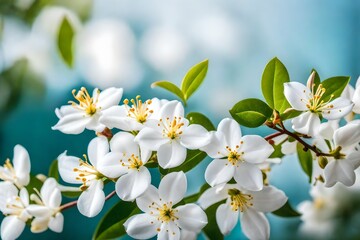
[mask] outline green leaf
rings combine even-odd
[[[290,204],[288,200],[281,208],[271,213],[280,217],[298,217],[302,215],[294,209]]]
[[[188,100],[192,94],[196,91],[203,81],[207,73],[208,67],[208,60],[204,60],[190,68],[190,69],[186,74],[182,81],[181,86],[181,91],[183,92],[184,96],[185,99]]]
[[[60,55],[64,61],[69,67],[73,67],[73,44],[74,34],[75,34],[74,30],[66,16],[64,16],[59,29],[57,42]]]
[[[271,108],[275,109],[281,113],[290,107],[290,106],[286,99],[284,95],[284,83],[289,82],[289,76],[287,70],[283,64],[278,58],[274,58],[267,64],[264,70],[262,77],[261,88],[262,86],[262,92],[266,101]]]
[[[191,112],[187,114],[186,118],[189,120],[190,124],[197,124],[201,125],[209,131],[215,130],[215,128],[213,124],[209,118],[202,114],[197,112]]]
[[[208,238],[208,239],[213,240],[222,240],[225,238],[224,237],[220,231],[216,221],[216,211],[219,206],[226,201],[222,201],[215,204],[214,204],[206,209],[205,212],[207,216],[208,220],[208,224],[203,228],[203,231]]]
[[[205,191],[210,188],[210,185],[206,183],[200,188],[199,192],[196,193],[186,197],[183,199],[184,203],[185,204],[192,203],[196,202]]]
[[[58,182],[59,180],[58,164],[58,160],[56,158],[51,164],[49,169],[48,176],[49,177],[55,178]]]
[[[239,124],[244,126],[253,128],[261,126],[266,120],[272,116],[273,110],[264,102],[258,99],[250,98],[241,101],[235,104],[231,110],[229,111],[231,115]]]
[[[312,156],[310,150],[304,151],[303,146],[302,144],[298,143],[297,144],[297,152],[300,163],[301,166],[303,170],[307,175],[309,178],[309,182],[311,183],[312,174],[313,162]]]
[[[317,87],[318,84],[320,84],[320,80],[321,82],[320,77],[318,73],[315,69],[312,69],[311,73],[310,74],[313,72],[315,72],[314,83]]]
[[[39,191],[40,191],[43,184],[43,182],[34,176],[32,175],[30,175],[30,181],[29,183],[26,187],[27,190],[29,194],[29,196],[32,194],[37,193],[33,190],[36,189]]]
[[[290,109],[292,110],[288,110],[281,114],[280,113],[280,118],[282,121],[294,118],[300,115],[303,112],[299,111],[295,110],[296,109]]]
[[[136,202],[130,202],[120,201],[110,209],[101,220],[98,225],[93,235],[93,239],[97,240],[104,239],[111,239],[118,238],[126,234],[125,230],[123,225],[128,218],[131,216],[142,212],[137,208]]]
[[[178,172],[180,171],[187,172],[189,171],[198,165],[201,161],[207,157],[207,155],[206,153],[199,150],[187,150],[187,155],[185,161],[179,166],[174,168],[168,169],[164,169],[160,168],[160,171],[162,175],[165,175],[172,172]]]
[[[321,100],[328,101],[331,97],[331,95],[333,95],[333,99],[340,97],[341,94],[350,80],[350,77],[342,76],[337,76],[339,77],[335,77],[329,78],[325,80],[321,83],[323,88],[327,89],[323,95]]]
[[[73,199],[74,198],[78,198],[81,194],[82,192],[79,188],[79,191],[67,191],[61,192],[62,195],[67,198]]]
[[[156,87],[160,87],[167,90],[172,93],[179,97],[183,102],[185,104],[186,104],[186,100],[185,99],[182,91],[174,84],[168,81],[158,81],[153,83],[152,83],[151,87],[153,88]]]
[[[281,157],[286,156],[282,153],[281,149],[282,143],[281,143],[277,145],[272,145],[274,149],[274,152],[268,157],[271,158],[283,158]]]

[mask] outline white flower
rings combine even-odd
[[[16,239],[20,236],[24,229],[27,221],[32,218],[26,209],[29,204],[29,196],[27,191],[24,187],[20,191],[20,196],[19,191],[12,183],[8,182],[0,182],[0,209],[2,213],[6,216],[3,220],[1,224],[1,239],[6,240],[12,240]]]
[[[101,169],[102,173],[111,178],[118,178],[116,185],[116,192],[121,199],[125,201],[132,201],[146,191],[151,182],[151,176],[149,170],[144,166],[150,158],[151,152],[143,149],[140,150],[138,144],[133,141],[135,137],[131,134],[126,132],[119,132],[112,137],[110,144],[111,152],[104,157],[103,161],[107,162],[107,166]]]
[[[14,148],[14,154],[13,161],[14,167],[11,163],[9,159],[7,159],[3,167],[0,166],[0,179],[6,181],[13,183],[19,188],[21,188],[24,186],[28,185],[28,184],[30,180],[30,168],[31,168],[29,155],[26,149],[20,145],[16,145]]]
[[[171,101],[163,105],[160,111],[160,118],[154,126],[150,127],[146,127],[141,130],[136,137],[135,140],[140,146],[150,150],[157,151],[157,155],[159,164],[162,168],[171,168],[176,167],[182,164],[186,158],[187,150],[185,149],[198,149],[208,144],[210,140],[210,136],[207,130],[200,125],[196,124],[189,125],[189,121],[184,116],[184,109],[181,103],[177,101]]]
[[[132,237],[138,239],[146,239],[151,238],[158,234],[158,240],[170,239],[179,240],[181,232],[180,229],[192,232],[199,233],[203,227],[207,224],[207,217],[205,213],[198,205],[190,203],[191,204],[182,205],[175,208],[173,206],[180,202],[186,193],[187,185],[186,175],[182,172],[174,172],[165,176],[161,181],[158,189],[151,185],[149,187],[147,191],[140,197],[135,200],[138,206],[144,213],[135,215],[129,218],[124,224],[126,232]]]
[[[54,130],[58,130],[66,134],[78,134],[84,131],[85,128],[91,130],[99,132],[103,131],[105,129],[105,125],[101,124],[99,121],[100,115],[101,117],[103,111],[111,107],[111,106],[118,105],[122,96],[123,90],[122,88],[109,88],[101,92],[97,88],[93,90],[93,94],[91,97],[86,88],[82,87],[76,94],[75,88],[72,92],[73,96],[78,102],[69,101],[70,105],[63,106],[59,109],[56,109],[55,112],[59,120],[57,124],[51,128]]]
[[[105,156],[109,151],[109,146],[108,141],[104,136],[94,138],[89,144],[88,149],[88,158],[84,154],[85,161],[77,157],[67,156],[65,152],[58,157],[59,172],[63,180],[66,182],[74,184],[82,184],[80,188],[83,191],[78,200],[77,206],[81,214],[82,214],[88,217],[94,217],[102,210],[105,200],[105,195],[103,191],[103,179],[105,176],[101,171],[102,168],[106,168],[109,163],[104,160]]]
[[[100,122],[109,128],[117,128],[126,131],[137,131],[142,129],[149,121],[153,121],[159,118],[159,111],[162,105],[169,101],[165,100],[160,100],[156,98],[142,102],[139,95],[135,99],[131,99],[130,101],[132,105],[129,105],[129,100],[127,99],[124,100],[124,104],[120,106],[115,106],[111,107],[103,112],[103,116],[100,118]]]
[[[360,122],[354,121],[338,129],[334,132],[333,141],[331,152],[334,153],[334,157],[328,157],[329,162],[326,166],[324,170],[325,186],[330,187],[334,185],[338,182],[342,183],[346,186],[351,186],[354,184],[356,177],[354,171],[356,169],[360,166],[360,151],[356,146],[360,141]]]
[[[347,115],[352,109],[353,105],[350,100],[340,97],[333,100],[332,95],[329,100],[324,101],[322,98],[326,90],[320,83],[316,89],[314,89],[315,85],[313,83],[315,74],[313,71],[308,80],[307,86],[297,82],[284,83],[284,93],[286,98],[292,107],[293,109],[304,112],[298,116],[292,119],[293,129],[298,132],[303,134],[307,134],[312,136],[316,135],[318,127],[320,126],[320,116],[321,116],[329,120],[334,120],[339,119]]]
[[[349,83],[346,87],[343,92],[341,96],[352,101],[354,104],[354,106],[352,110],[345,118],[348,122],[354,119],[355,114],[360,114],[360,76],[359,76],[356,83],[355,90]]]
[[[54,178],[48,178],[44,183],[39,193],[30,195],[31,200],[37,204],[32,204],[27,207],[28,212],[35,217],[31,223],[31,231],[34,233],[39,233],[44,231],[48,229],[48,228],[55,232],[62,232],[63,228],[64,217],[60,211],[60,206],[62,197],[58,184]]]
[[[220,189],[218,187],[214,187],[207,190],[201,195],[198,201],[201,207],[205,209],[212,205],[225,199],[226,199],[226,203],[221,204],[217,209],[216,214],[216,220],[222,234],[227,235],[232,231],[238,221],[240,215],[241,228],[244,234],[251,239],[268,239],[270,234],[270,229],[268,221],[263,212],[271,212],[276,210],[283,206],[286,203],[287,199],[283,191],[271,186],[266,186],[260,191],[247,191],[235,184],[227,184]]]
[[[212,138],[210,144],[202,148],[210,157],[215,158],[208,166],[205,173],[205,178],[209,185],[214,186],[220,184],[226,183],[234,177],[235,181],[241,186],[247,189],[255,191],[261,190],[263,186],[263,180],[261,170],[255,165],[263,163],[266,161],[273,151],[273,147],[265,140],[261,136],[252,135],[242,136],[240,128],[236,121],[228,118],[222,120],[219,124],[216,132],[212,132]]]

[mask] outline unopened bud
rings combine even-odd
[[[319,156],[317,160],[318,160],[318,163],[321,168],[324,169],[328,163],[328,162],[327,158],[323,156]]]

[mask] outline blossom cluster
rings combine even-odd
[[[356,178],[355,171],[360,165],[360,121],[354,118],[360,111],[360,87],[352,88],[345,77],[321,81],[314,70],[310,75],[306,85],[281,79],[263,77],[263,85],[274,89],[262,88],[267,103],[254,99],[246,99],[236,104],[230,112],[233,118],[222,118],[216,129],[204,115],[198,113],[189,117],[184,108],[187,99],[196,89],[194,82],[199,86],[201,82],[196,82],[202,71],[192,71],[200,74],[191,82],[184,82],[181,92],[174,92],[185,102],[154,98],[143,101],[139,95],[132,99],[122,99],[123,89],[112,87],[101,91],[95,88],[91,95],[86,88],[71,91],[75,100],[54,111],[60,120],[51,128],[66,134],[79,134],[87,130],[94,131],[96,135],[88,144],[87,153],[80,157],[71,155],[66,151],[58,156],[57,168],[63,181],[77,186],[73,187],[60,185],[53,177],[40,177],[40,186],[30,188],[30,167],[29,155],[23,147],[17,145],[14,150],[13,167],[9,160],[0,169],[0,209],[6,216],[1,225],[1,238],[14,239],[20,236],[26,224],[31,221],[31,231],[35,233],[50,229],[56,232],[62,232],[64,218],[61,212],[75,204],[81,214],[88,217],[95,217],[101,212],[106,200],[116,194],[124,202],[134,203],[135,210],[124,218],[123,227],[128,235],[137,239],[148,239],[156,236],[160,239],[194,239],[209,226],[223,235],[229,234],[240,220],[241,231],[250,239],[270,239],[270,225],[265,214],[281,211],[284,217],[288,208],[299,215],[289,204],[286,194],[271,184],[268,173],[274,164],[280,163],[283,156],[297,153],[300,162],[311,183],[320,188],[331,188],[338,183],[348,187],[354,185]],[[206,156],[212,159],[204,173],[206,183],[197,194],[186,197],[188,181],[185,173],[202,161]],[[277,132],[265,137],[254,135],[243,135],[239,124],[249,127],[267,126]],[[61,205],[62,193],[70,189],[79,193],[77,201]],[[152,185],[152,169],[159,169],[162,177],[158,187]],[[114,191],[106,196],[104,185],[114,182]],[[275,59],[266,66],[265,73],[272,63],[281,64]],[[167,89],[167,82],[156,83]],[[291,119],[291,130],[284,121]],[[312,219],[303,213],[302,220]],[[300,210],[312,208],[305,204]],[[281,94],[273,96],[274,91]],[[332,84],[339,84],[339,89]]]

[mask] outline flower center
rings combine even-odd
[[[77,94],[75,88],[72,92],[74,98],[79,102],[77,103],[73,101],[69,101],[69,104],[80,110],[85,111],[86,114],[91,116],[95,114],[97,110],[96,105],[98,101],[98,97],[100,92],[98,89],[97,95],[95,97],[91,97],[86,88],[84,87],[83,87],[77,92]]]
[[[87,156],[84,154],[83,156],[85,160],[79,159],[79,168],[75,168],[72,170],[78,174],[78,175],[76,178],[76,180],[82,181],[83,185],[79,188],[83,191],[85,191],[88,187],[88,182],[94,179],[100,179],[104,176],[99,172],[97,171],[95,167],[89,164],[88,161]]]
[[[226,150],[228,151],[227,159],[229,163],[235,166],[239,161],[242,162],[243,162],[243,159],[241,157],[242,154],[244,154],[244,152],[240,152],[238,151],[240,147],[239,145],[236,145],[235,149],[231,149],[229,146],[226,146]],[[240,144],[243,144],[243,141],[241,141]]]
[[[173,210],[171,205],[169,206],[165,204],[163,204],[163,207],[159,209],[159,215],[158,219],[163,222],[176,221],[174,220],[178,219],[175,215],[176,211],[177,212],[174,208]]]
[[[143,166],[143,162],[142,161],[139,157],[140,156],[135,156],[133,153],[127,160],[127,162],[124,162],[121,158],[120,162],[122,163],[122,166],[128,166],[128,169],[135,169],[139,171],[140,167]]]
[[[127,116],[135,119],[137,122],[142,123],[146,122],[146,121],[149,116],[149,115],[153,113],[153,109],[149,109],[149,105],[151,105],[152,101],[150,100],[148,100],[143,103],[141,99],[139,94],[134,101],[134,99],[131,99],[130,101],[127,99],[126,98],[123,102],[128,112]],[[129,102],[133,103],[131,107],[128,106]]]
[[[321,100],[326,91],[325,87],[324,89],[321,83],[319,85],[314,93],[314,90],[315,84],[312,85],[311,93],[311,97],[306,104],[306,107],[312,112],[317,113],[330,108],[330,109],[334,107],[333,105],[328,105],[332,99],[333,99],[334,95],[331,95],[329,100],[325,102],[324,100]]]
[[[10,161],[10,159],[7,159],[4,164],[4,171],[0,171],[0,179],[4,180],[5,181],[9,181],[13,182],[16,178],[16,173],[14,168]]]
[[[161,125],[159,122],[158,126],[163,125],[163,129],[162,132],[164,137],[172,139],[176,139],[183,133],[182,128],[184,125],[183,120],[182,122],[182,117],[174,117],[173,121],[168,118],[167,117],[165,121],[162,120],[164,119],[160,119]]]
[[[315,198],[313,203],[316,209],[323,209],[321,208],[325,207],[326,203],[326,201],[322,198]]]
[[[236,189],[230,189],[228,190],[228,194],[230,197],[231,202],[230,204],[232,208],[233,211],[236,211],[240,210],[242,212],[253,205],[251,201],[253,199],[252,195],[242,193],[240,190]]]

